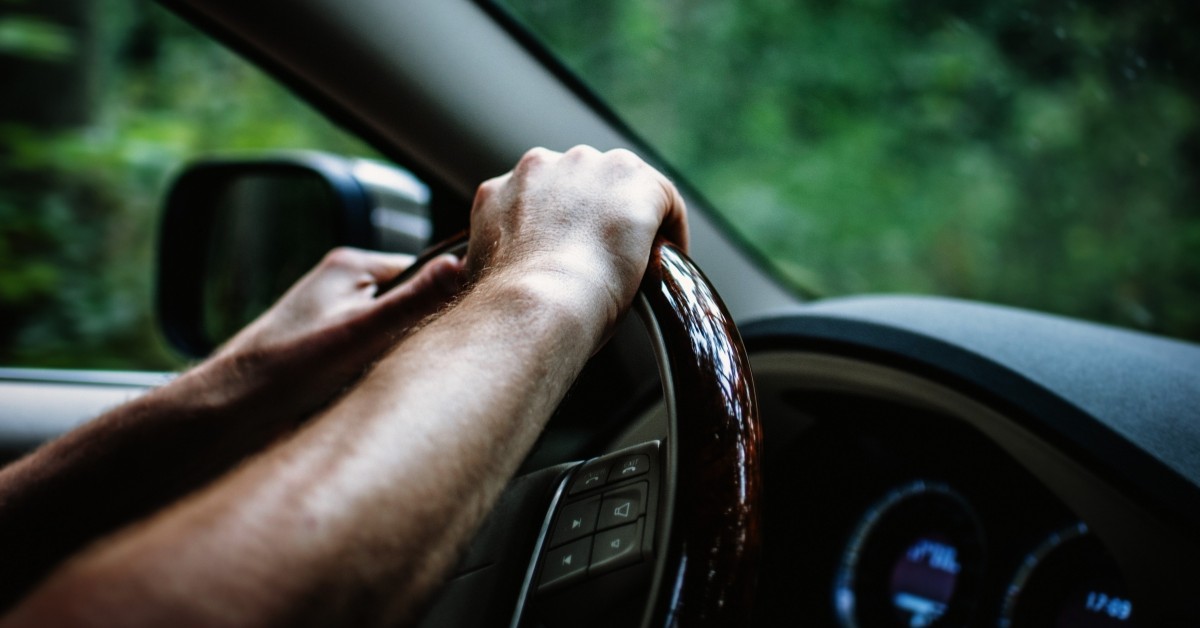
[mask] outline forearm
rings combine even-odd
[[[287,426],[258,409],[236,403],[237,390],[219,375],[234,372],[222,364],[208,364],[182,375],[173,382],[113,410],[0,470],[0,556],[0,609],[8,606],[60,562],[89,542],[163,506],[208,481],[272,439]]]
[[[555,307],[563,297],[548,295],[553,284],[494,279],[482,283],[455,307],[419,331],[382,361],[352,392],[295,435],[195,497],[92,550],[66,566],[20,608],[13,622],[45,620],[47,613],[70,613],[79,624],[99,618],[124,625],[161,623],[164,612],[199,625],[264,625],[409,618],[432,590],[504,486],[603,333],[602,326],[569,313],[592,306]]]

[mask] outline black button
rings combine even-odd
[[[559,515],[551,540],[551,547],[556,546],[589,534],[594,531],[600,504],[599,497],[581,502],[570,504],[563,508]]]
[[[568,493],[572,495],[591,489],[599,487],[604,485],[607,479],[608,471],[606,466],[598,466],[584,469],[577,474]]]
[[[645,454],[635,454],[618,459],[610,468],[609,479],[614,482],[618,480],[643,474],[649,470],[650,460],[649,456]]]
[[[643,523],[644,519],[640,519],[636,522],[595,534],[593,546],[589,573],[594,574],[603,571],[615,569],[639,562],[641,558],[641,540]]]
[[[648,483],[642,482],[634,485],[605,493],[601,506],[597,529],[604,529],[632,522],[643,514]]]
[[[552,587],[568,584],[584,577],[589,561],[592,542],[592,538],[584,538],[547,553],[542,572],[539,587],[539,591]]]

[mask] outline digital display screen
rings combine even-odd
[[[939,535],[928,535],[916,538],[895,561],[889,581],[889,590],[894,608],[903,623],[911,628],[920,628],[931,625],[945,613],[954,593],[961,567],[958,548],[946,538]]]
[[[1056,620],[1055,628],[1128,628],[1133,625],[1132,618],[1133,605],[1129,597],[1121,592],[1122,587],[1114,586],[1104,582],[1089,582],[1073,588],[1070,594],[1064,599]]]

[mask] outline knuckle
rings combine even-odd
[[[329,251],[322,260],[321,265],[326,268],[347,268],[356,266],[360,258],[360,252],[350,247],[340,246]]]
[[[477,186],[474,200],[471,209],[473,213],[479,211],[493,198],[500,193],[509,177],[508,173],[484,181]]]
[[[599,151],[591,146],[590,145],[580,144],[581,145],[576,145],[569,149],[564,155],[573,158],[580,158],[598,155]]]
[[[644,161],[637,155],[628,149],[622,148],[617,148],[611,150],[606,153],[607,156],[617,162],[625,165],[640,166],[645,165]]]
[[[492,193],[486,188],[484,184],[480,184],[476,189],[473,201],[470,209],[472,213],[477,213]]]
[[[548,162],[553,157],[554,153],[548,149],[543,147],[533,147],[525,152],[518,162],[518,168],[526,168]]]

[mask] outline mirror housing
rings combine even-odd
[[[203,357],[272,304],[293,283],[334,247],[345,246],[415,254],[421,251],[430,240],[429,189],[407,171],[374,161],[311,152],[278,154],[261,158],[200,160],[186,167],[176,178],[166,196],[160,233],[157,288],[158,319],[169,342],[188,357]]]

